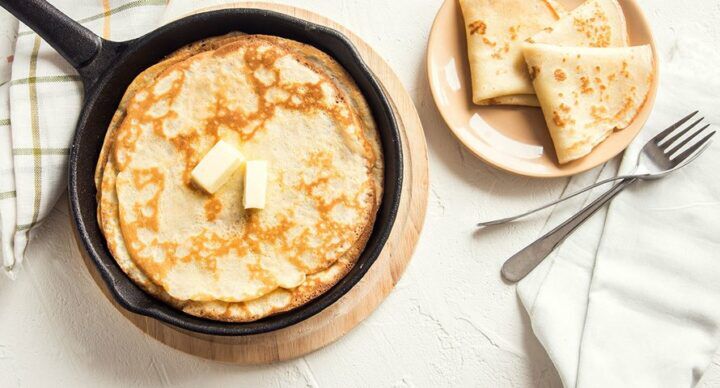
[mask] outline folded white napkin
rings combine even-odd
[[[66,188],[66,169],[69,150],[82,102],[82,86],[76,72],[45,42],[23,24],[0,25],[0,117],[0,255],[5,271],[12,277],[22,261],[27,244],[35,226],[42,222]],[[226,2],[215,0],[196,1],[140,0],[109,1],[87,0],[54,0],[53,5],[97,34],[107,39],[119,41],[133,39],[193,10]]]
[[[518,293],[530,316],[533,330],[557,368],[565,387],[690,387],[696,384],[709,364],[720,342],[720,198],[720,144],[714,144],[701,158],[691,165],[660,181],[636,183],[618,196],[606,211],[595,215],[529,276],[518,285]],[[720,122],[720,113],[716,110],[720,79],[701,72],[689,73],[681,66],[671,66],[661,75],[661,86],[654,112],[643,133],[626,152],[620,170],[628,171],[634,167],[637,155],[648,138],[698,108],[717,129]],[[550,227],[568,217],[605,187],[567,206],[561,205],[550,218]],[[598,171],[572,181],[569,191],[597,180]],[[612,175],[612,168],[607,167],[599,175]]]

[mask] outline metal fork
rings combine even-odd
[[[614,180],[621,179],[623,180],[572,217],[508,259],[502,269],[502,274],[505,279],[512,282],[516,282],[522,279],[538,265],[563,241],[579,226],[600,208],[628,186],[639,180],[648,179],[658,179],[689,164],[707,149],[716,131],[710,132],[699,140],[695,140],[708,128],[709,124],[686,136],[693,128],[702,122],[703,117],[686,128],[681,127],[699,112],[696,111],[666,129],[646,143],[642,150],[633,174],[624,176],[598,183],[589,188]],[[569,198],[580,193],[573,193]]]
[[[652,145],[656,138],[663,136],[664,137],[678,129],[700,112],[696,111],[682,119],[647,143],[641,152],[640,157],[635,168],[627,174],[609,178],[595,183],[591,185],[573,193],[539,207],[520,214],[505,218],[481,222],[476,225],[482,227],[497,225],[505,223],[522,218],[548,208],[564,201],[568,200],[599,186],[615,181],[636,178],[642,180],[653,180],[662,178],[672,172],[684,167],[698,157],[699,153],[695,154],[679,163],[671,163],[668,158],[661,151],[656,141],[654,148]],[[704,118],[700,118],[672,138],[668,140],[667,144],[672,144],[692,129],[702,122]],[[677,151],[710,126],[709,124],[703,127],[667,153],[670,155]]]

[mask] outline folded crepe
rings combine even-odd
[[[654,76],[653,55],[651,46],[607,48],[573,47],[526,43],[522,49],[557,153],[559,163],[566,163],[586,155],[614,131],[626,128],[634,119],[646,101]]]
[[[616,0],[589,0],[564,16],[554,24],[531,37],[528,41],[534,43],[545,43],[566,46],[599,47],[621,47],[628,46],[629,40],[625,18],[621,7]]]
[[[563,8],[551,0],[460,0],[466,28],[469,61],[472,79],[473,102],[478,105],[507,104],[538,106],[538,102],[534,95],[534,91],[522,55],[522,43],[528,38],[559,20],[564,13]]]
[[[492,98],[486,100],[482,100],[478,105],[516,105],[523,106],[540,107],[539,102],[534,94],[518,94],[516,95],[510,95]]]

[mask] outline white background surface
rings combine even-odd
[[[15,282],[0,277],[0,385],[156,386],[161,385],[294,386],[398,386],[560,387],[556,372],[533,334],[513,287],[502,282],[498,272],[503,260],[537,236],[548,214],[524,222],[475,234],[472,226],[475,221],[514,213],[558,196],[567,180],[539,180],[516,177],[485,166],[460,145],[440,119],[429,92],[424,59],[428,33],[441,0],[352,0],[334,1],[306,0],[291,2],[343,23],[371,44],[393,67],[414,100],[423,122],[429,146],[431,189],[425,229],[413,260],[394,292],[369,319],[336,343],[301,359],[264,367],[241,367],[202,360],[165,347],[133,327],[106,301],[86,271],[73,240],[64,198],[58,205],[29,248],[26,264]],[[639,0],[653,25],[663,65],[683,60],[693,72],[693,42],[711,40],[720,51],[720,1]],[[720,386],[720,359],[717,355],[701,386]],[[5,13],[1,15],[0,30],[8,25]],[[0,31],[3,40],[8,32]]]

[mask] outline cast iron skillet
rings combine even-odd
[[[84,105],[80,115],[69,159],[69,193],[72,215],[82,245],[95,265],[116,301],[126,309],[190,331],[214,335],[252,335],[280,329],[300,322],[318,313],[339,299],[360,280],[377,258],[389,235],[397,213],[401,194],[403,159],[396,120],[387,97],[376,79],[347,38],[337,31],[282,14],[258,9],[228,9],[199,14],[181,19],[134,40],[123,42],[113,42],[102,39],[42,0],[0,0],[0,4],[35,31],[58,51],[80,73],[85,89]],[[335,58],[354,78],[369,104],[378,126],[384,152],[385,172],[384,194],[372,234],[364,251],[349,274],[323,295],[294,310],[249,323],[226,323],[193,317],[166,305],[142,291],[122,271],[109,253],[96,219],[96,191],[94,183],[94,171],[107,128],[123,94],[135,76],[182,46],[204,38],[226,34],[233,31],[280,36],[313,45]]]

